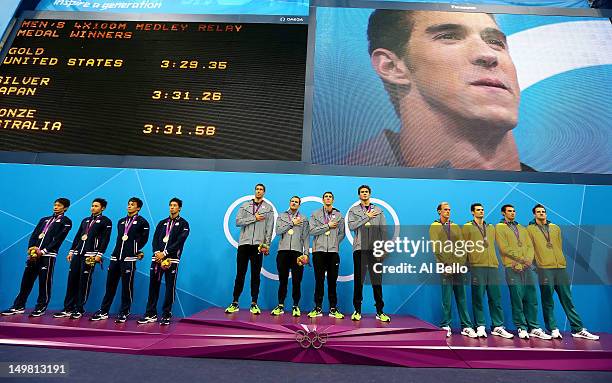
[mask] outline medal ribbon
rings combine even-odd
[[[331,217],[333,212],[333,209],[332,210],[329,214],[327,212],[324,207],[323,209],[324,219],[324,223],[327,224],[331,221]]]
[[[167,225],[165,229],[165,237],[169,237],[170,234],[174,225],[174,219],[170,218],[168,218],[167,223]]]
[[[258,204],[253,200],[252,210],[252,214],[255,215],[257,214],[263,204],[263,201]],[[257,206],[257,209],[255,209],[255,206]]]
[[[367,207],[362,204],[360,204],[361,207],[363,211],[367,212],[371,212],[373,204],[368,205]]]
[[[61,215],[54,216],[46,223],[43,229],[42,234],[45,235],[47,235],[46,234],[52,225],[57,219],[61,219],[62,216],[63,218],[63,214],[59,214]]]
[[[520,234],[518,229],[515,223],[513,222],[506,222],[507,226],[511,228],[514,233],[516,238],[518,242],[522,242],[520,240]]]
[[[445,223],[442,223],[443,229],[446,235],[448,240],[451,240],[451,228],[450,224],[451,224],[450,220]]]
[[[536,224],[544,236],[547,242],[547,244],[550,244],[551,242],[550,238],[551,238],[549,229],[548,225],[542,225]]]
[[[486,239],[486,223],[483,219],[483,229],[481,230],[480,226],[474,219],[473,222],[476,227],[477,227],[483,238],[484,239]]]
[[[127,235],[135,219],[137,218],[138,214],[135,214],[131,219],[127,218],[125,222],[124,235]]]
[[[86,229],[84,235],[88,235],[88,234],[92,227],[97,217],[92,215],[90,220],[89,224],[88,224]]]

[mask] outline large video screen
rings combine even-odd
[[[0,136],[2,150],[55,153],[72,153],[297,161],[301,160],[307,41],[307,24],[257,23],[128,21],[106,20],[41,20],[25,19],[21,23],[0,67]]]
[[[599,18],[426,11],[383,10],[338,8],[318,8],[315,54],[312,154],[313,162],[319,164],[527,171],[612,174],[612,25],[609,19]]]

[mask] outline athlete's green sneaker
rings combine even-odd
[[[260,309],[256,303],[252,303],[250,307],[250,312],[253,314],[257,315],[261,314],[261,310]]]
[[[282,305],[277,305],[271,312],[270,314],[273,316],[279,316],[283,314],[284,314],[284,306]]]
[[[301,316],[301,312],[299,307],[297,306],[293,306],[292,311],[292,316],[295,317],[299,317]]]
[[[377,313],[376,318],[378,320],[382,322],[390,322],[391,319],[390,318],[388,315],[382,312],[381,313]]]
[[[239,311],[239,307],[237,303],[233,302],[225,309],[225,313],[234,313]]]
[[[361,313],[355,310],[351,316],[351,320],[356,321],[360,321],[361,319]]]
[[[321,308],[317,307],[312,310],[312,311],[308,313],[308,317],[311,318],[320,317],[323,315],[322,310]]]
[[[345,316],[335,308],[331,308],[329,312],[329,316],[338,319],[343,319]]]

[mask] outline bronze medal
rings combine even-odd
[[[163,242],[166,243],[169,241],[169,236],[165,236],[164,238],[163,236]]]
[[[86,241],[88,237],[87,234],[83,234],[81,237],[81,240]]]
[[[553,247],[552,243],[551,242],[547,242],[546,246],[548,247],[546,248],[552,249]]]
[[[121,241],[127,241],[128,237],[128,235],[126,234],[124,234],[121,239],[123,240]]]
[[[522,247],[522,242],[519,240],[517,244],[518,244],[518,247]]]

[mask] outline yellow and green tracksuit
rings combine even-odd
[[[563,309],[570,323],[572,332],[579,332],[583,327],[582,321],[574,306],[571,295],[570,285],[570,281],[566,271],[566,259],[562,250],[562,239],[560,227],[548,221],[545,225],[538,225],[534,220],[528,225],[527,230],[534,246],[536,263],[540,288],[544,320],[546,328],[550,331],[558,328],[554,315],[554,299],[553,294],[556,291]]]
[[[440,327],[451,326],[451,321],[452,295],[454,294],[461,325],[461,328],[472,327],[471,321],[467,307],[465,286],[467,282],[466,274],[461,273],[455,274],[441,274],[442,300],[442,319],[440,323]],[[446,229],[450,228],[450,240],[454,243],[462,239],[461,227],[449,221],[446,228],[443,225],[438,219],[431,224],[429,231],[430,240],[443,244],[445,241],[449,240]],[[465,265],[467,260],[466,256],[457,257],[453,252],[445,252],[443,246],[434,246],[434,251],[437,262],[449,266],[454,264]]]
[[[468,252],[468,261],[470,266],[472,290],[472,304],[475,327],[486,326],[486,323],[483,306],[483,298],[486,290],[488,298],[488,304],[493,328],[503,326],[504,321],[501,300],[501,296],[499,272],[498,268],[499,264],[496,254],[495,247],[495,229],[493,225],[484,222],[484,231],[482,225],[477,228],[475,221],[469,221],[462,227],[462,233],[464,241],[484,241],[483,232],[485,233],[488,246],[484,247],[483,251],[479,251],[482,247],[475,247],[473,251]]]
[[[537,315],[538,305],[535,284],[535,275],[531,268],[534,258],[534,251],[532,242],[526,229],[518,223],[502,221],[495,226],[495,236],[505,270],[506,280],[508,284],[510,295],[513,321],[517,329],[531,330],[539,327]],[[513,228],[518,231],[519,237],[517,238]]]

